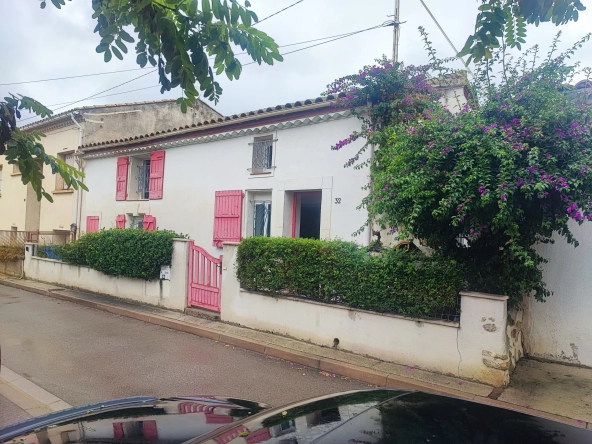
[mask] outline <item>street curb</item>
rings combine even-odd
[[[12,281],[0,280],[0,285],[3,285],[70,302],[107,312],[116,315],[130,318],[171,329],[191,334],[248,350],[267,356],[292,362],[313,369],[362,381],[372,385],[393,388],[399,388],[416,390],[461,398],[486,404],[498,406],[524,413],[544,417],[576,426],[586,428],[588,423],[564,417],[477,395],[423,382],[422,381],[380,371],[344,362],[246,338],[154,314],[143,313],[135,310],[83,299],[59,292],[67,289],[57,287],[46,290]]]
[[[1,365],[0,378],[0,394],[23,410],[31,416],[38,416],[66,409],[72,406],[31,381],[21,376],[3,365]]]

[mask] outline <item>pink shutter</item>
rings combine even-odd
[[[151,153],[150,158],[150,172],[149,195],[149,199],[162,199],[163,195],[163,188],[164,166],[165,151],[157,151]]]
[[[230,190],[228,191],[217,191],[215,194],[215,215],[214,228],[213,245],[217,247],[222,247],[223,242],[241,242],[242,218],[242,206],[243,194],[242,190]]]
[[[99,217],[97,216],[87,216],[86,221],[86,233],[96,232],[99,231]]]
[[[123,423],[113,423],[113,434],[114,434],[113,438],[116,439],[122,439],[126,436],[125,435],[123,427]]]
[[[116,200],[127,200],[127,189],[128,173],[129,157],[125,156],[117,158],[117,171],[116,194]]]
[[[121,214],[116,216],[116,228],[125,228],[126,220],[126,216],[125,214]]]
[[[154,217],[150,215],[144,215],[143,224],[143,229],[147,231],[153,231],[156,229],[155,226],[155,217]]]
[[[152,420],[148,420],[150,421],[143,421],[142,424],[142,434],[145,439],[151,441],[158,440],[158,433],[156,421]]]

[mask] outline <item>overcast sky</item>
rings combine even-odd
[[[95,33],[90,0],[73,0],[59,11],[48,2],[46,10],[39,9],[40,0],[0,0],[0,37],[3,59],[0,65],[0,84],[138,68],[133,50],[121,62],[114,57],[110,63],[104,63],[102,55],[94,52],[100,38]],[[224,114],[231,114],[318,96],[336,78],[357,72],[360,68],[384,54],[392,55],[392,27],[370,31],[286,56],[284,62],[273,66],[245,65],[240,80],[229,82],[224,74],[218,78],[224,90],[221,101],[214,107]],[[259,28],[273,37],[279,45],[283,45],[365,29],[388,20],[394,9],[394,0],[304,0],[295,6],[260,24]],[[76,79],[5,86],[0,86],[2,97],[8,92],[28,95],[55,109],[65,102],[75,101],[113,87],[141,75],[143,70]],[[408,64],[424,64],[427,59],[417,28],[424,25],[441,57],[453,56],[454,52],[418,0],[401,0],[400,20],[407,23],[401,25],[399,59]],[[424,0],[459,50],[473,29],[479,0]],[[180,97],[179,89],[161,95],[157,85],[158,79],[155,72],[104,94],[127,93],[88,100],[55,111],[60,112],[78,106],[138,101]],[[580,21],[560,27],[563,33],[560,49],[564,49],[590,31],[592,0],[583,0],[589,9],[580,15]],[[527,47],[539,43],[545,52],[558,28],[546,22],[538,28],[528,27]],[[251,0],[253,9],[261,19],[291,4],[297,0]],[[575,56],[584,66],[592,66],[592,42]],[[134,92],[127,91],[153,86],[152,88]],[[281,52],[300,48],[292,45]],[[246,64],[248,56],[239,56]]]

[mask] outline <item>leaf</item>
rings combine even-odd
[[[100,43],[96,48],[96,52],[99,53],[105,52],[109,47],[109,45],[104,43]]]
[[[51,1],[53,4],[57,9],[61,9],[61,6],[59,1],[57,0],[51,0]]]
[[[104,60],[107,64],[112,58],[112,54],[110,50],[108,49],[107,49],[104,54]]]
[[[180,106],[182,112],[184,115],[187,111],[187,105],[185,101],[183,101]]]
[[[212,0],[212,10],[214,17],[220,20],[221,20],[222,17],[220,0]]]
[[[231,21],[230,19],[231,24],[235,24],[237,22],[239,15],[239,8],[236,3],[233,3],[231,9]]]
[[[111,46],[111,50],[116,57],[121,60],[123,60],[123,56],[117,47],[113,46]]]
[[[474,36],[472,36],[467,39],[467,40],[464,47],[463,48],[457,55],[457,57],[462,57],[470,53],[472,44],[473,44],[474,40]]]
[[[123,53],[127,54],[128,50],[124,43],[119,39],[117,39],[115,43],[120,48]]]
[[[44,0],[42,3],[41,1],[40,8],[43,9],[46,7],[46,3]]]
[[[136,61],[139,66],[140,64],[140,67],[144,68],[148,62],[147,56],[146,53],[142,53],[138,54]]]
[[[135,6],[135,9],[138,13],[140,11],[149,5],[154,1],[152,0],[142,0]]]
[[[211,8],[209,0],[202,0],[202,13],[203,11],[205,21],[211,21],[212,11],[211,13]]]
[[[248,28],[251,26],[251,17],[248,11],[244,9],[241,9],[240,12],[241,18],[244,25]]]
[[[133,37],[128,34],[125,30],[121,29],[118,34],[121,39],[129,43],[134,43],[135,41]]]

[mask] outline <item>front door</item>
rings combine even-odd
[[[320,239],[321,211],[322,191],[312,191],[310,192],[295,192],[293,200],[293,211],[292,220],[293,222],[292,237],[303,238]]]

